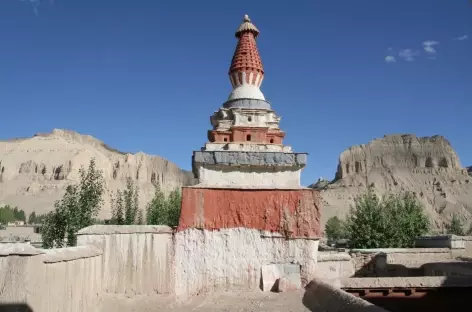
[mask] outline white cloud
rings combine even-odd
[[[391,55],[386,55],[384,59],[386,63],[392,63],[396,62],[396,58],[395,57]]]
[[[410,49],[404,49],[399,52],[399,57],[400,57],[406,61],[414,61],[416,56],[420,54],[419,53],[418,51],[413,51]]]
[[[453,39],[454,40],[463,41],[468,39],[468,35],[462,35],[464,36],[460,36]]]
[[[431,54],[435,54],[436,52],[436,50],[434,46],[439,44],[439,42],[430,40],[429,41],[425,41],[422,43],[423,47],[423,48],[427,53]]]

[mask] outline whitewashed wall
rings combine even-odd
[[[98,249],[92,246],[80,246],[78,247],[73,247],[57,249],[43,250],[44,254],[44,283],[42,287],[42,292],[41,311],[78,311],[94,311],[94,308],[99,304],[102,292],[102,252]]]
[[[104,268],[102,272],[103,288],[106,293],[144,294],[169,293],[173,292],[173,252],[172,229],[166,226],[130,225],[115,226],[111,225],[95,225],[78,231],[78,246],[92,245],[103,251],[102,266]]]
[[[316,278],[323,280],[327,280],[343,278],[354,276],[355,272],[354,264],[351,257],[348,253],[335,252],[336,253],[326,252],[319,252],[316,270]]]
[[[194,229],[189,229],[175,234],[175,290],[177,297],[181,298],[207,292],[225,290],[254,290],[259,289],[261,281],[261,269],[263,265],[292,263],[301,265],[300,275],[302,283],[306,284],[314,277],[317,259],[319,241],[310,239],[286,239],[275,233],[264,232],[259,230],[243,228],[234,228],[213,231]]]
[[[101,251],[91,246],[46,250],[40,250],[28,244],[13,243],[0,245],[0,290],[0,304],[26,304],[31,311],[39,312],[62,311],[94,311],[100,302],[101,288]]]

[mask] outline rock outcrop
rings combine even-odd
[[[408,134],[404,135],[389,135],[362,145],[352,147],[341,153],[335,179],[322,192],[323,203],[322,222],[335,215],[343,217],[347,212],[355,197],[365,191],[368,186],[373,187],[379,195],[388,192],[397,193],[408,191],[415,193],[424,205],[436,228],[441,228],[451,217],[453,213],[458,214],[467,227],[472,219],[472,179],[465,168],[461,166],[458,156],[447,139],[441,136],[421,137]]]
[[[95,157],[98,169],[103,170],[107,192],[104,197],[105,203],[100,215],[103,219],[109,217],[109,202],[110,194],[118,189],[125,189],[126,177],[131,177],[140,187],[140,203],[143,208],[152,197],[154,193],[153,183],[159,182],[164,191],[168,192],[177,187],[194,184],[194,179],[191,172],[182,170],[173,163],[158,156],[151,156],[141,152],[135,154],[123,153],[109,147],[99,140],[89,135],[84,135],[71,131],[54,129],[52,133],[42,134],[37,134],[31,138],[0,141],[0,203],[16,205],[28,213],[32,212],[43,213],[51,210],[55,201],[61,198],[67,185],[78,182],[80,166],[87,168],[91,158]]]

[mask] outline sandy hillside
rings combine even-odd
[[[110,192],[125,188],[126,178],[130,177],[139,184],[141,197],[140,202],[143,207],[152,198],[154,191],[152,182],[159,181],[163,188],[167,192],[179,186],[193,184],[193,177],[191,172],[182,170],[173,163],[158,156],[153,156],[142,153],[132,154],[122,153],[107,146],[96,138],[71,131],[54,129],[51,133],[43,134],[38,134],[30,138],[0,141],[0,204],[16,205],[28,214],[33,211],[37,213],[43,213],[51,210],[55,201],[61,198],[67,185],[78,181],[78,171],[81,166],[87,167],[91,158],[95,158],[98,166],[103,172],[108,191],[105,197],[105,203],[100,215],[103,219],[109,217],[109,204]]]
[[[354,197],[365,191],[367,186],[373,186],[377,193],[382,194],[389,192],[398,193],[404,191],[414,192],[423,203],[436,228],[441,228],[444,223],[451,219],[452,214],[456,213],[463,221],[467,229],[472,221],[472,178],[467,171],[461,164],[458,156],[447,139],[441,136],[421,137],[408,134],[404,135],[388,135],[365,144],[351,147],[341,153],[335,180],[323,188],[322,194],[324,203],[322,214],[323,225],[329,217],[336,215],[343,217],[348,211]]]

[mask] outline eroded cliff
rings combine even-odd
[[[448,140],[441,136],[421,137],[408,134],[404,135],[389,135],[362,145],[352,147],[341,153],[335,180],[324,188],[322,195],[324,203],[322,214],[323,225],[332,215],[345,216],[355,197],[365,191],[367,186],[372,186],[380,195],[387,192],[398,193],[404,191],[414,192],[425,206],[428,214],[432,220],[435,227],[440,228],[450,219],[453,213],[458,214],[467,227],[472,219],[472,179],[469,175],[466,168],[462,167],[458,157]]]
[[[71,131],[55,129],[51,133],[43,134],[37,134],[31,138],[0,141],[0,203],[16,205],[27,212],[43,213],[52,209],[55,201],[61,198],[67,185],[78,181],[78,172],[82,165],[87,168],[92,156],[96,159],[98,169],[103,170],[107,191],[104,197],[105,203],[100,216],[104,218],[109,217],[109,204],[110,192],[125,188],[126,178],[131,177],[140,186],[140,203],[143,208],[152,197],[154,193],[153,182],[159,182],[166,193],[179,186],[194,184],[192,172],[182,170],[173,163],[158,156],[151,156],[141,152],[136,154],[123,153],[109,147],[96,138]]]

